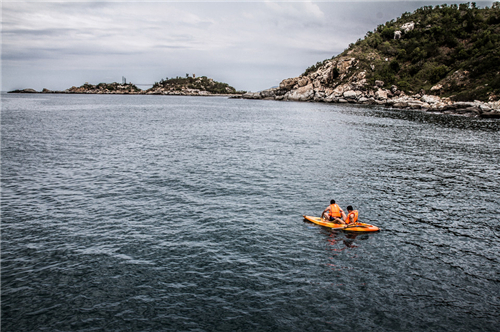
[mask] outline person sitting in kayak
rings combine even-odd
[[[348,215],[344,218],[344,222],[342,223],[349,224],[353,224],[357,222],[358,218],[358,214],[359,214],[357,210],[353,210],[353,207],[351,206],[347,206]]]
[[[333,222],[334,221],[338,223],[344,223],[344,221],[343,221],[346,217],[345,213],[344,212],[335,202],[336,201],[332,199],[329,206],[323,211],[322,216],[323,219]]]

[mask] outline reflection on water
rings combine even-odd
[[[359,234],[351,233],[345,233],[340,235],[341,232],[337,231],[332,231],[331,234],[328,239],[329,244],[333,246],[333,251],[342,251],[349,248],[354,248],[358,247],[358,246],[354,244],[355,240],[358,235]]]

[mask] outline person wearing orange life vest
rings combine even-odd
[[[343,221],[346,217],[345,213],[344,212],[335,202],[336,201],[332,199],[329,206],[324,210],[322,214],[322,218],[327,220],[330,221],[335,221],[339,223],[344,223],[344,221]]]
[[[358,212],[357,210],[353,210],[353,207],[351,206],[347,206],[347,209],[348,213],[344,220],[344,223],[347,224],[353,224],[357,222],[359,213]]]

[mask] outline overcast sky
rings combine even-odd
[[[460,3],[466,1],[359,1],[355,2],[325,1],[316,2],[280,1],[209,1],[187,2],[163,1],[146,2],[128,1],[14,1],[2,0],[1,8],[2,20],[1,59],[2,91],[24,88],[62,90],[88,82],[92,84],[120,82],[123,75],[130,83],[151,84],[165,77],[183,76],[187,73],[210,77],[218,81],[225,82],[239,90],[256,91],[278,85],[281,80],[300,75],[309,66],[342,52],[348,45],[383,23],[425,5]],[[492,1],[476,1],[479,7],[491,6]]]

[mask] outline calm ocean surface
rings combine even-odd
[[[341,105],[169,96],[29,95],[2,94],[1,123],[1,331],[498,331],[500,318],[500,121]],[[302,214],[319,215],[333,197],[342,208],[352,205],[360,211],[360,220],[383,228],[381,232],[361,235],[336,232],[303,221]]]

